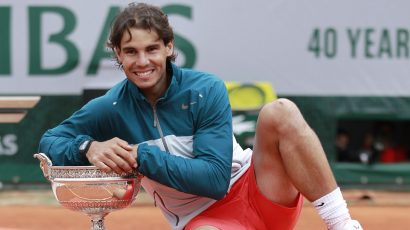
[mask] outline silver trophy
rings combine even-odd
[[[113,211],[125,208],[131,205],[139,191],[141,186],[142,175],[136,172],[125,175],[120,175],[114,172],[106,173],[93,166],[52,166],[51,160],[43,153],[38,153],[33,156],[40,160],[40,166],[43,172],[45,178],[51,182],[52,190],[59,203],[64,207],[74,211],[79,211],[88,215],[91,219],[91,230],[107,230],[104,226],[104,217]]]

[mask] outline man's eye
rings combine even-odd
[[[128,55],[135,55],[136,54],[135,50],[127,50],[124,52]]]
[[[149,49],[148,47],[148,52],[155,52],[157,49],[157,47],[150,47]]]

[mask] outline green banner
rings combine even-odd
[[[33,158],[33,154],[37,152],[39,141],[42,135],[46,130],[55,126],[64,119],[81,106],[82,100],[82,96],[43,96],[38,104],[34,108],[29,110],[25,118],[20,123],[14,124],[0,124],[0,182],[13,184],[26,183],[44,182],[45,180],[40,169],[38,160]]]

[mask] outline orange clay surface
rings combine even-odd
[[[47,190],[25,191],[0,191],[0,230],[49,230],[58,229],[73,230],[90,229],[90,223],[89,217],[84,214],[65,209],[56,202],[51,192]],[[401,230],[410,229],[410,193],[398,192],[368,191],[356,190],[344,191],[344,195],[348,202],[352,216],[360,221],[366,230],[383,230],[388,229]],[[158,209],[153,205],[152,201],[145,193],[141,192],[138,196],[137,200],[131,207],[111,213],[105,219],[105,225],[110,230],[167,230],[171,229],[168,225]],[[300,218],[295,230],[315,229],[314,230],[327,229],[310,203],[306,201]],[[364,196],[368,196],[372,199],[360,199]]]

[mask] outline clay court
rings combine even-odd
[[[56,202],[50,190],[37,190],[33,191],[0,191],[0,230],[42,230],[47,229],[51,230],[56,229],[77,230],[90,228],[89,218],[83,214],[64,209]],[[398,230],[406,230],[410,229],[410,193],[398,192],[347,190],[344,194],[349,203],[351,212],[353,216],[361,221],[364,229],[379,230],[391,229]],[[105,222],[106,227],[110,230],[166,230],[170,228],[158,209],[153,204],[151,199],[144,193],[140,193],[135,203],[130,207],[126,209],[111,213],[106,217]],[[324,225],[309,202],[305,202],[300,219],[295,230],[316,229],[326,229]],[[368,196],[372,199],[362,199],[363,196]]]

